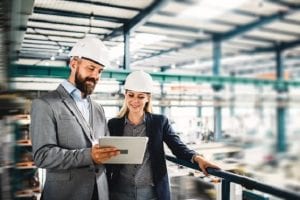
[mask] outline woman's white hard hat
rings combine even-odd
[[[125,90],[129,90],[133,91],[138,92],[152,93],[153,87],[153,81],[151,75],[141,70],[138,71],[131,72],[131,73],[127,76],[124,87]]]
[[[82,39],[77,42],[73,47],[69,54],[69,58],[70,57],[78,56],[79,57],[88,59],[93,61],[106,67],[110,65],[109,57],[109,53],[107,48],[102,41],[98,38],[89,36]]]

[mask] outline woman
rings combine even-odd
[[[122,108],[117,118],[109,120],[108,125],[111,136],[132,136],[137,137],[146,135],[149,139],[143,162],[141,165],[107,165],[107,171],[110,188],[111,200],[131,200],[135,199],[144,200],[154,199],[165,200],[170,200],[170,194],[168,177],[163,144],[165,142],[171,150],[173,154],[182,159],[198,163],[203,172],[207,175],[206,167],[218,168],[217,166],[207,161],[194,151],[187,148],[173,130],[168,119],[162,115],[152,114],[151,96],[152,88],[152,79],[150,75],[142,71],[135,71],[128,75],[125,84],[125,100]]]

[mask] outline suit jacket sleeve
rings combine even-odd
[[[33,157],[36,165],[41,168],[54,169],[67,169],[81,167],[91,165],[93,164],[90,154],[91,148],[85,148],[71,149],[63,148],[58,145],[57,120],[58,120],[53,111],[53,109],[50,104],[46,101],[42,99],[37,99],[32,102],[31,117],[31,124],[30,129],[32,141],[33,149]]]
[[[163,128],[163,139],[164,141],[168,146],[174,155],[179,158],[182,159],[189,161],[191,160],[193,156],[196,152],[190,149],[181,141],[179,136],[176,134],[169,121],[168,118],[167,118],[163,116],[162,122]]]

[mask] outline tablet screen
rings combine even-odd
[[[138,137],[116,136],[106,136],[108,137],[103,137],[99,138],[99,145],[102,146],[113,146],[119,149],[120,150],[120,154],[118,156],[114,157],[104,163],[113,164],[141,164],[143,161],[144,156],[147,145],[148,139],[148,137]]]

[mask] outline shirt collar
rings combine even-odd
[[[66,90],[69,94],[73,93],[77,88],[67,80],[64,80],[62,83],[62,85]]]
[[[81,91],[77,88],[71,83],[67,80],[66,80],[62,82],[62,85],[70,95],[80,100],[84,100],[81,95]]]
[[[128,124],[132,124],[128,118],[128,117],[126,114],[124,123],[125,125]],[[137,125],[139,125],[145,123],[146,121],[146,115],[145,113],[142,121],[140,124]]]

